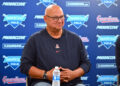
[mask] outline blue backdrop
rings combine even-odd
[[[117,77],[117,73],[115,61],[115,43],[116,39],[120,33],[120,0],[0,0],[0,58],[0,86],[25,86],[25,75],[21,74],[19,68],[21,55],[24,45],[30,36],[32,34],[35,32],[40,30],[46,26],[43,19],[44,11],[47,6],[53,3],[60,5],[62,7],[65,14],[65,24],[64,28],[74,32],[79,35],[84,43],[86,48],[88,52],[88,56],[91,62],[92,66],[90,72],[86,74],[82,77],[82,79],[86,85],[87,86],[114,86],[116,85]]]

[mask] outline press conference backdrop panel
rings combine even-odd
[[[97,86],[102,85],[106,86],[115,85],[117,84],[117,75],[118,73],[116,68],[115,57],[115,42],[117,38],[120,33],[120,0],[0,0],[0,58],[0,86],[25,86],[25,82],[26,82],[25,78],[26,76],[25,75],[20,73],[20,60],[23,48],[28,39],[33,33],[45,28],[46,25],[43,19],[44,11],[47,6],[51,4],[56,4],[60,5],[63,9],[65,16],[65,24],[64,28],[73,32],[79,35],[81,38],[83,42],[88,53],[88,56],[91,62],[92,66],[90,72],[86,74],[82,77],[81,78],[86,86]]]

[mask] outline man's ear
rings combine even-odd
[[[43,17],[45,22],[46,22],[47,18],[45,15],[44,17]]]

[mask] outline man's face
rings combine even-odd
[[[45,17],[45,21],[47,25],[47,27],[51,29],[58,30],[62,29],[62,28],[64,25],[64,15],[62,10],[57,8],[52,10],[48,13],[50,14],[46,14]]]

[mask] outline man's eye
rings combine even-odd
[[[60,16],[60,18],[63,18],[65,16]]]

